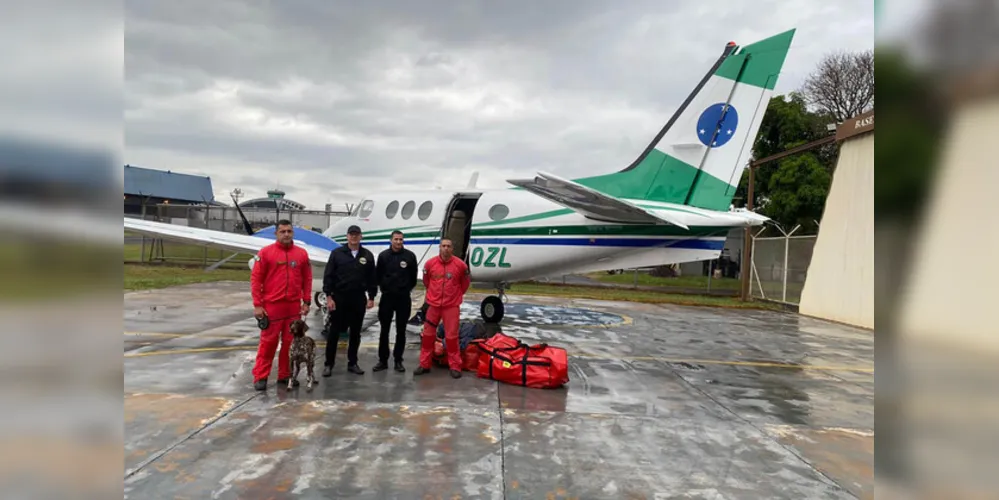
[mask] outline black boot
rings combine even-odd
[[[377,372],[382,371],[388,368],[387,362],[381,361],[375,365],[372,369],[373,372]]]
[[[451,371],[450,369],[450,374],[452,378],[457,379],[462,377],[462,375],[461,371],[452,369]]]
[[[401,361],[397,361],[396,360],[394,369],[398,372],[404,372],[406,371]]]
[[[266,390],[267,385],[267,381],[266,379],[262,379],[255,382],[254,387],[257,391],[262,391]]]
[[[421,366],[414,371],[414,376],[417,376],[425,374],[430,372],[430,368],[424,368]]]
[[[364,370],[360,369],[358,365],[354,364],[356,365],[351,365],[348,367],[348,371],[355,374],[359,375],[363,375],[364,374]]]
[[[322,375],[324,377],[330,377],[332,374],[332,369],[333,367],[329,365],[326,365],[323,370]]]

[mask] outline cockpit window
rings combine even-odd
[[[370,200],[365,200],[360,206],[358,217],[363,219],[368,218],[371,214],[373,210],[374,205],[374,201]]]

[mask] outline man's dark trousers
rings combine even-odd
[[[411,296],[407,293],[383,293],[379,303],[378,317],[381,328],[379,343],[379,358],[381,363],[387,365],[389,357],[389,336],[390,326],[394,315],[396,330],[396,335],[393,353],[394,361],[400,364],[403,360],[403,354],[405,346],[406,328],[411,311]]]
[[[363,292],[340,294],[334,294],[333,298],[336,310],[333,319],[332,331],[327,341],[325,366],[334,366],[340,333],[349,329],[347,358],[348,366],[357,365],[357,358],[360,341],[361,329],[366,310],[367,298]]]

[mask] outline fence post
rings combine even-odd
[[[791,235],[800,228],[800,223],[789,233],[785,234],[785,247],[783,271],[783,281],[782,302],[787,303],[787,281],[789,257],[789,243]]]
[[[752,277],[756,275],[758,283],[759,281],[758,272],[755,265],[756,251],[755,246],[757,238],[766,231],[767,227],[765,225],[761,230],[754,235],[747,229],[747,235],[750,239],[750,246],[751,248],[747,265],[748,265],[747,269],[743,272],[749,273],[749,279],[750,285],[748,297],[752,297],[751,285]],[[761,286],[761,298],[766,298],[765,293],[763,293]]]
[[[785,247],[783,267],[783,275],[782,298],[782,302],[786,303],[787,287],[787,279],[788,269],[787,269],[789,257],[789,236],[785,234]]]
[[[709,260],[709,271],[707,283],[707,292],[710,293],[711,291],[711,286],[715,261],[711,260],[710,262]]]

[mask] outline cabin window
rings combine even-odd
[[[363,219],[368,218],[371,214],[373,210],[374,204],[374,200],[365,200],[361,205],[358,216]]]
[[[394,200],[388,204],[386,208],[385,214],[388,219],[394,218],[398,211],[399,207],[399,202]]]
[[[415,201],[409,201],[404,204],[401,213],[402,218],[408,220],[412,216],[415,209]]]
[[[509,209],[506,205],[500,204],[496,204],[491,207],[488,212],[489,217],[494,221],[498,221],[506,218],[509,213]]]
[[[420,220],[426,220],[431,215],[433,208],[433,203],[430,201],[425,201],[420,207],[418,212],[418,216]]]

